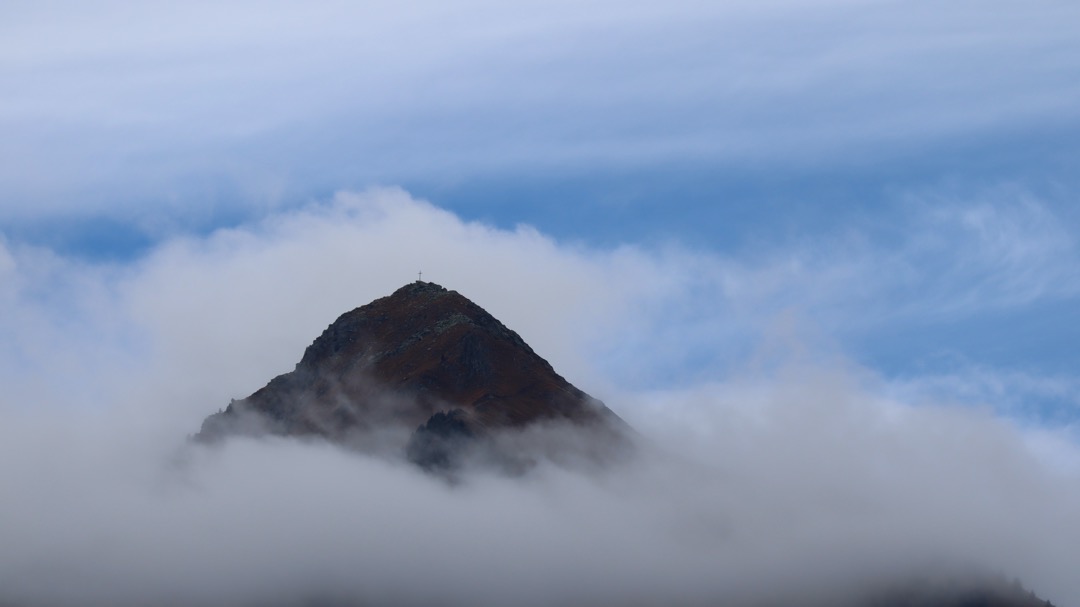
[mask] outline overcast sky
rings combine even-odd
[[[1067,566],[1080,561],[1077,481],[1080,474],[1080,322],[1080,4],[1068,1],[897,2],[864,0],[492,2],[4,2],[0,14],[0,431],[5,438],[0,480],[23,495],[0,521],[0,590],[49,599],[41,571],[65,571],[76,595],[140,560],[154,544],[140,538],[174,512],[178,538],[215,520],[241,521],[246,502],[273,491],[273,472],[254,473],[250,494],[229,479],[261,461],[295,461],[296,473],[333,469],[301,484],[313,495],[337,495],[333,478],[353,474],[452,509],[499,500],[531,504],[553,538],[529,558],[578,549],[563,513],[599,517],[627,494],[629,505],[601,533],[692,513],[707,528],[795,525],[756,543],[762,563],[791,547],[792,560],[839,536],[855,551],[956,531],[945,551],[983,556],[1061,604],[1080,603],[1080,590]],[[420,269],[426,278],[467,295],[516,330],[560,371],[655,440],[711,471],[710,485],[750,487],[745,501],[696,490],[699,472],[638,470],[605,488],[582,488],[560,471],[533,489],[492,484],[455,498],[398,469],[290,446],[245,445],[191,462],[180,480],[164,472],[175,448],[204,416],[292,368],[307,344],[338,315],[413,280]],[[213,536],[197,536],[167,564],[183,574],[172,580],[147,574],[147,593],[203,579],[234,598],[252,587],[200,569]],[[700,549],[721,561],[736,553],[720,539],[689,549],[678,530],[651,529],[626,541],[658,547],[655,559],[680,561]],[[708,573],[687,565],[640,578],[642,586],[712,591]],[[239,551],[213,566],[298,541],[283,534],[248,543],[261,527],[253,522],[231,538]],[[115,559],[87,569],[81,561],[104,538],[116,538]],[[781,512],[754,514],[797,498],[809,503],[802,528]],[[655,566],[651,560],[627,559],[596,572],[600,580]],[[653,500],[666,474],[689,507],[685,510]],[[844,526],[832,499],[866,506],[859,524]],[[366,531],[358,531],[329,552],[360,559]],[[263,523],[312,514],[298,501]],[[285,559],[251,568],[253,577],[297,565]],[[87,525],[65,504],[84,494]],[[396,554],[405,563],[425,552],[421,542]],[[462,599],[499,601],[502,591],[488,589]],[[317,553],[333,526],[304,546]],[[525,585],[525,568],[505,574]]]

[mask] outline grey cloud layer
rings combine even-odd
[[[762,400],[749,398],[745,386],[714,386],[697,394],[650,398],[651,405],[681,412],[696,408],[698,424],[640,427],[650,434],[681,443],[677,457],[652,455],[600,479],[548,467],[520,480],[477,476],[454,488],[405,467],[339,452],[329,447],[274,441],[235,441],[221,450],[192,452],[178,465],[167,450],[138,438],[116,438],[139,426],[113,417],[105,429],[82,418],[76,430],[69,419],[47,425],[5,424],[3,472],[11,497],[4,504],[3,588],[12,597],[76,604],[205,601],[211,604],[318,596],[362,596],[388,603],[532,604],[694,601],[719,597],[768,597],[822,586],[852,590],[887,568],[896,573],[930,558],[1002,568],[1064,604],[1077,595],[1074,579],[1076,492],[1033,461],[1010,430],[988,419],[959,412],[893,411],[842,385],[820,380],[827,370],[815,368],[813,381],[770,382]]]
[[[468,603],[647,600],[759,596],[843,580],[844,587],[931,556],[1000,569],[1062,605],[1080,601],[1074,570],[1080,529],[1076,446],[1051,433],[1029,432],[982,410],[908,404],[889,397],[891,386],[761,309],[768,296],[741,292],[730,274],[736,263],[682,251],[592,250],[564,246],[524,226],[511,232],[469,223],[396,190],[340,195],[334,201],[208,236],[174,239],[132,265],[91,267],[39,250],[7,244],[1,257],[4,344],[0,409],[0,588],[12,598],[76,604],[199,600],[215,603],[326,594],[425,604],[442,595]],[[573,382],[604,399],[641,431],[651,447],[637,463],[600,478],[548,466],[524,480],[477,475],[455,489],[396,464],[288,441],[236,441],[217,451],[179,448],[203,416],[291,367],[306,344],[338,314],[412,280],[416,270],[471,297],[514,328]],[[762,342],[739,370],[663,391],[644,392],[620,386],[618,370],[660,364],[683,345],[733,337]],[[788,290],[773,296],[791,305]]]

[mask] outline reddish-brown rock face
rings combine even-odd
[[[416,428],[440,412],[454,412],[455,425],[471,435],[483,435],[499,429],[520,428],[542,421],[565,422],[578,426],[622,431],[626,425],[601,403],[570,384],[514,332],[464,296],[431,283],[416,282],[339,317],[307,349],[294,371],[277,377],[246,399],[232,402],[226,410],[207,418],[197,438],[207,440],[238,432],[268,432],[276,434],[322,436],[339,442],[362,431],[394,426]]]

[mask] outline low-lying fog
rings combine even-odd
[[[680,252],[588,251],[558,245],[528,229],[506,232],[462,222],[454,216],[392,191],[340,197],[336,202],[201,239],[174,239],[134,265],[84,266],[42,250],[0,247],[4,310],[0,411],[0,603],[48,605],[246,604],[357,597],[371,604],[672,604],[856,593],[888,574],[947,564],[1004,573],[1059,605],[1080,604],[1080,490],[1076,446],[1054,432],[1023,427],[986,409],[904,400],[894,386],[802,331],[790,315],[761,313],[718,286],[703,297],[696,273],[714,262]],[[185,444],[204,417],[293,367],[307,344],[340,313],[388,293],[413,277],[419,266],[433,280],[468,296],[516,330],[573,383],[602,399],[642,435],[639,457],[604,472],[545,464],[518,478],[475,471],[453,485],[400,462],[350,453],[328,445],[283,439],[236,439],[212,448]],[[643,388],[623,379],[640,368],[666,365],[679,349],[680,337],[700,348],[703,330],[722,350],[728,339],[750,342],[745,362],[683,380]],[[756,341],[740,323],[762,326]],[[402,239],[425,244],[400,251]],[[707,313],[714,296],[718,321]]]

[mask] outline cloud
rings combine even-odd
[[[1028,372],[1015,369],[1003,369],[966,362],[892,380],[890,388],[898,399],[909,403],[930,402],[952,402],[987,407],[1020,422],[1075,436],[1077,413],[1077,405],[1080,401],[1080,382],[1068,375]]]
[[[861,390],[843,370],[804,367],[781,378],[746,378],[682,393],[640,395],[626,404],[639,428],[663,450],[599,478],[549,466],[517,480],[478,475],[453,488],[400,464],[345,453],[328,446],[281,440],[235,440],[218,449],[188,451],[177,462],[174,443],[150,442],[130,418],[86,416],[4,423],[2,471],[11,496],[3,506],[5,551],[1,552],[4,587],[12,598],[71,604],[139,604],[159,600],[216,604],[360,595],[377,603],[522,604],[696,601],[809,593],[831,583],[854,592],[884,569],[904,571],[922,558],[969,560],[1016,575],[1059,603],[1077,597],[1074,577],[1076,492],[1071,478],[1044,469],[1007,425],[965,410],[914,409],[879,400]]]
[[[1006,2],[948,7],[867,1],[668,3],[590,1],[552,10],[551,2],[518,2],[512,10],[487,0],[447,3],[209,3],[151,7],[118,1],[63,5],[66,18],[56,19],[53,6],[14,3],[6,8],[0,54],[5,93],[0,118],[6,136],[0,147],[4,201],[0,221],[57,218],[71,213],[108,215],[137,223],[164,214],[184,220],[223,206],[242,214],[280,206],[345,185],[471,178],[575,169],[634,168],[674,162],[730,167],[842,163],[951,140],[1075,123],[1077,58],[1072,4],[1058,1],[1033,8]],[[195,212],[190,200],[205,200]]]
[[[653,305],[680,290],[685,271],[630,246],[602,252],[562,246],[525,225],[511,232],[463,221],[397,189],[338,195],[333,200],[204,237],[190,236],[168,240],[144,257],[126,264],[88,264],[34,247],[10,248],[10,309],[2,325],[23,349],[9,348],[5,354],[23,370],[5,378],[12,387],[22,384],[21,375],[44,376],[54,370],[92,377],[98,360],[129,359],[132,374],[161,382],[103,375],[100,382],[118,382],[107,389],[121,392],[169,390],[189,400],[196,417],[206,405],[249,393],[268,378],[290,368],[305,346],[339,314],[388,293],[423,271],[426,278],[460,290],[512,326],[547,357],[567,368],[588,369],[577,346],[590,336],[612,331],[633,308]],[[64,399],[87,400],[88,395],[67,394]]]
[[[911,402],[887,380],[847,359],[825,339],[807,339],[799,314],[774,316],[757,304],[800,292],[796,288],[765,297],[738,260],[676,249],[593,249],[558,242],[526,226],[507,231],[463,220],[397,189],[351,194],[205,236],[174,237],[133,263],[89,264],[11,242],[0,249],[3,303],[0,420],[0,521],[0,588],[10,600],[50,604],[242,603],[361,596],[378,603],[540,604],[733,600],[857,587],[930,558],[1000,569],[1062,605],[1080,599],[1074,574],[1080,526],[1076,444],[1016,425],[985,410],[940,405],[944,395]],[[571,381],[602,399],[642,433],[647,449],[630,465],[599,475],[548,465],[516,480],[476,473],[454,488],[399,463],[288,440],[235,440],[216,450],[182,447],[203,417],[292,367],[305,346],[339,314],[409,282],[421,268],[424,276],[467,295],[517,331]],[[646,390],[620,379],[656,365],[676,352],[726,348],[730,335],[747,343],[746,363]],[[824,305],[795,298],[790,305]]]
[[[900,209],[832,226],[818,233],[740,253],[728,262],[722,271],[731,297],[759,306],[764,302],[795,301],[795,306],[812,310],[816,318],[831,328],[861,322],[873,324],[909,319],[956,319],[994,311],[1015,310],[1039,302],[1067,300],[1080,293],[1080,275],[1075,270],[1079,247],[1075,237],[1076,218],[1064,202],[1039,197],[1017,185],[977,189],[940,186],[897,193]]]
[[[72,353],[71,372],[94,377],[92,352],[111,348],[144,372],[178,379],[171,389],[191,392],[190,402],[221,402],[248,393],[267,377],[290,369],[294,358],[337,314],[390,292],[422,270],[426,277],[466,293],[516,329],[574,380],[649,388],[716,376],[736,367],[787,322],[814,352],[852,353],[864,341],[876,342],[870,355],[909,356],[923,364],[961,359],[988,366],[1010,364],[979,359],[986,345],[970,336],[1005,331],[1000,314],[1027,314],[1034,306],[1069,301],[1077,295],[1076,246],[1069,227],[1074,221],[1060,206],[1020,190],[985,194],[917,193],[884,232],[876,223],[847,222],[816,236],[745,248],[725,255],[678,246],[594,248],[558,242],[526,225],[508,231],[461,219],[397,189],[350,193],[204,236],[184,235],[166,240],[138,261],[109,264],[91,264],[19,243],[7,245],[8,332],[23,353],[7,356],[11,368],[55,366],[58,352]],[[896,333],[934,332],[922,349],[908,350]],[[214,376],[222,381],[183,382],[179,378]]]

